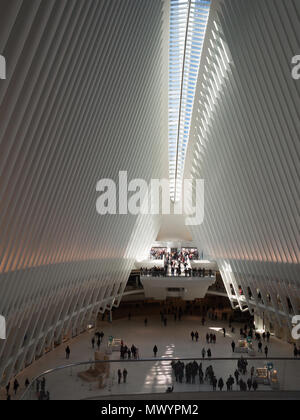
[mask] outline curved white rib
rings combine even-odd
[[[282,327],[288,339],[291,329],[291,317],[300,311],[299,190],[300,86],[291,76],[291,57],[295,55],[299,44],[299,23],[296,18],[300,13],[300,3],[292,0],[285,1],[237,0],[230,1],[216,0],[212,3],[199,73],[186,168],[186,177],[205,178],[205,219],[203,225],[192,228],[193,239],[197,241],[199,249],[218,261],[230,299],[243,310],[247,308],[261,316],[283,336]],[[239,285],[244,292],[244,296],[239,295]],[[252,295],[250,299],[248,286]],[[231,293],[231,285],[235,293]]]
[[[7,341],[0,341],[0,377],[3,383],[67,334],[71,335],[84,329],[101,312],[119,303],[136,255],[149,249],[160,228],[160,218],[131,216],[99,216],[96,211],[96,182],[102,178],[118,179],[119,170],[128,170],[128,179],[141,178],[149,182],[152,177],[167,177],[164,168],[167,158],[167,139],[168,27],[168,7],[162,0],[113,0],[81,1],[53,0],[9,1],[3,0],[0,5],[0,52],[7,59],[7,80],[0,83],[0,312],[7,320]]]

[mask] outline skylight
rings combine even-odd
[[[169,73],[169,165],[170,187],[171,198],[174,202],[180,200],[182,187],[182,181],[187,147],[188,143],[191,119],[199,66],[210,6],[210,1],[198,0],[171,0],[170,21]]]

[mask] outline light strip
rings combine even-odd
[[[169,172],[171,188],[171,200],[176,201],[180,200],[181,192],[182,178],[184,170],[184,165],[186,154],[196,86],[203,42],[210,8],[210,1],[198,0],[171,0],[170,27],[169,74]]]

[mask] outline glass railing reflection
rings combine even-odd
[[[247,392],[264,391],[268,392],[277,391],[300,391],[300,359],[289,359],[285,358],[275,359],[252,358],[218,359],[176,359],[167,357],[158,359],[91,361],[67,365],[45,372],[33,381],[21,398],[25,400],[77,400],[140,394],[162,394],[171,390],[182,393],[186,392],[217,391],[238,391]]]

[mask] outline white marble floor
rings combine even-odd
[[[231,345],[232,340],[238,341],[240,325],[234,325],[236,329],[236,334],[232,334],[228,329],[228,325],[223,324],[219,321],[210,321],[202,328],[199,317],[187,316],[180,322],[170,319],[166,328],[161,324],[159,316],[148,317],[148,327],[144,326],[144,317],[132,318],[130,322],[126,319],[114,321],[110,324],[106,322],[101,324],[100,328],[105,334],[104,343],[110,335],[116,338],[121,338],[129,347],[133,344],[139,348],[140,358],[152,358],[154,344],[158,346],[158,357],[200,358],[202,347],[211,347],[212,357],[240,357],[232,354]],[[80,367],[68,368],[47,376],[47,386],[51,399],[70,399],[74,400],[106,395],[165,392],[167,386],[173,384],[175,392],[196,391],[207,391],[212,389],[208,384],[200,385],[198,380],[195,385],[174,383],[174,379],[169,361],[159,361],[153,360],[149,362],[123,362],[111,363],[111,372],[107,387],[103,390],[99,389],[97,383],[88,384],[77,377],[77,373],[85,370],[89,367]],[[93,360],[94,356],[91,341],[94,332],[90,331],[70,341],[71,356],[68,362],[65,358],[65,351],[66,343],[45,356],[23,371],[17,378],[21,386],[16,399],[24,392],[24,383],[26,378],[32,379],[47,370],[72,363]],[[279,373],[280,390],[300,390],[300,360],[282,361],[273,362]],[[269,359],[280,357],[293,357],[293,346],[271,336],[269,346]],[[204,371],[209,364],[213,365],[217,378],[222,377],[225,383],[229,374],[233,374],[236,368],[236,361],[203,361]],[[117,370],[126,367],[128,373],[127,384],[117,384]],[[206,345],[205,338],[207,332],[216,333],[218,342],[214,345]],[[249,367],[263,367],[265,361],[259,361],[254,358],[249,363]],[[192,341],[190,334],[192,330],[199,332],[200,338],[198,342]],[[119,352],[114,352],[110,359],[119,360]],[[223,325],[228,331],[224,339],[222,329]],[[5,392],[2,388],[0,398],[5,400]],[[270,390],[268,386],[260,386],[259,390]],[[100,350],[105,350],[103,343]],[[256,353],[257,358],[263,355]]]

